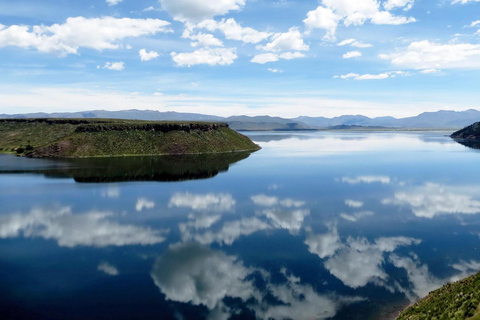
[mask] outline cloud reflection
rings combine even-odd
[[[151,272],[151,276],[155,284],[165,296],[167,300],[206,306],[209,311],[208,319],[228,319],[235,312],[226,305],[225,298],[237,298],[242,300],[247,308],[255,312],[256,319],[327,319],[335,316],[341,305],[362,301],[360,297],[337,297],[331,294],[325,295],[318,294],[310,285],[302,284],[301,279],[290,273],[284,268],[279,271],[284,280],[272,282],[269,273],[265,270],[246,267],[238,258],[199,244],[192,243],[171,245],[167,252],[156,261]],[[256,274],[266,283],[261,289],[256,286],[253,278]]]
[[[472,199],[472,197],[466,193],[456,193],[454,188],[432,183],[428,183],[423,186],[415,188],[409,191],[395,193],[394,198],[383,199],[382,203],[387,205],[391,204],[396,205],[406,205],[411,207],[413,212],[417,217],[432,218],[438,215],[451,214],[476,214],[480,213],[480,201]]]
[[[194,194],[186,192],[187,193],[177,193],[172,196],[168,205],[170,208],[175,207],[180,207],[189,208],[196,211],[222,212],[231,211],[234,209],[236,202],[230,194],[216,194],[212,193],[206,194]]]
[[[74,214],[69,206],[55,209],[51,209],[33,208],[29,214],[15,214],[0,216],[0,238],[10,238],[22,236],[26,238],[35,238],[37,237],[56,240],[59,246],[64,247],[89,246],[99,247],[112,246],[139,245],[150,245],[160,243],[164,241],[164,231],[158,231],[147,228],[130,225],[120,224],[109,219],[114,214],[107,212],[90,211],[82,214]]]

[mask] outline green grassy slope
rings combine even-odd
[[[225,124],[202,122],[150,122],[142,121],[97,119],[93,120],[77,119],[31,119],[26,121],[16,120],[6,120],[0,121],[0,152],[23,154],[34,157],[91,157],[137,155],[186,154],[232,152],[260,149],[250,139],[228,128]]]
[[[452,284],[448,284],[439,289],[432,292],[426,297],[401,313],[397,320],[458,320],[462,319],[475,320],[480,320],[480,273]]]

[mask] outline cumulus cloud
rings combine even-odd
[[[147,52],[146,49],[141,49],[139,52],[139,54],[141,61],[147,61],[158,58],[159,56],[159,54],[157,52],[153,51]]]
[[[150,245],[163,242],[165,239],[160,231],[156,231],[149,228],[140,227],[132,225],[123,225],[109,219],[112,215],[110,212],[103,212],[93,211],[82,214],[74,214],[68,206],[56,209],[32,209],[30,213],[26,214],[19,214],[4,215],[0,217],[0,238],[12,238],[22,236],[26,238],[40,238],[56,240],[59,246],[64,247],[89,246],[99,247],[114,246],[137,245]]]
[[[211,32],[219,30],[224,34],[226,39],[233,40],[241,41],[245,43],[251,43],[255,44],[260,42],[270,37],[274,33],[266,32],[261,32],[249,27],[243,27],[239,24],[232,18],[228,19],[223,19],[217,22],[217,21],[210,19],[205,20],[193,26],[194,28],[198,28],[205,29]]]
[[[206,64],[211,66],[218,65],[229,65],[233,63],[238,57],[236,53],[236,48],[217,48],[213,49],[209,48],[202,48],[190,53],[179,53],[173,52],[171,53],[172,59],[178,66],[186,66],[190,67],[194,65],[202,64]]]
[[[271,36],[271,41],[261,48],[266,51],[276,52],[285,51],[309,51],[309,46],[304,43],[301,33],[297,27],[291,27],[288,32],[284,33],[277,33]]]
[[[110,6],[114,6],[118,4],[124,0],[106,0],[106,3]]]
[[[323,0],[320,6],[315,9],[307,13],[307,18],[303,21],[307,29],[310,30],[318,28],[326,30],[326,34],[324,39],[329,40],[335,39],[335,33],[339,23],[343,21],[344,26],[357,25],[362,25],[368,21],[374,24],[385,24],[396,25],[409,23],[417,21],[413,17],[397,16],[393,15],[388,11],[401,6],[406,8],[410,5],[413,5],[413,1],[405,0],[390,0],[385,3],[383,11],[378,0]]]
[[[163,9],[167,11],[174,19],[185,22],[190,21],[199,21],[228,13],[230,11],[236,11],[241,9],[245,4],[245,0],[204,0],[200,1],[196,0],[160,0]]]
[[[438,215],[453,214],[476,214],[480,213],[480,201],[472,199],[472,195],[457,193],[451,188],[437,184],[427,183],[426,185],[407,192],[399,192],[395,194],[393,198],[382,200],[383,204],[406,205],[411,207],[413,213],[418,217],[429,218],[433,218]]]
[[[474,69],[480,68],[480,44],[459,43],[455,44],[446,44],[436,43],[425,40],[421,41],[412,42],[408,47],[389,54],[380,54],[379,57],[385,60],[389,60],[393,65],[413,69],[453,69],[457,68]]]
[[[191,43],[192,48],[193,47],[223,47],[223,43],[212,35],[203,33],[192,34],[189,30],[185,30],[182,35],[183,38],[187,38],[196,41]]]
[[[409,10],[413,7],[414,3],[414,0],[387,0],[387,1],[383,3],[384,9],[388,11],[399,8],[403,8],[404,11],[408,11]]]
[[[136,211],[140,212],[141,211],[144,209],[151,209],[155,207],[155,202],[143,197],[138,199],[135,207]]]
[[[217,194],[213,193],[203,194],[193,194],[188,192],[186,193],[177,193],[172,196],[169,202],[169,207],[178,207],[189,208],[196,211],[208,211],[222,212],[231,211],[234,209],[236,202],[230,194]]]
[[[362,53],[358,51],[351,51],[346,53],[341,56],[345,59],[353,58],[362,56]]]
[[[251,62],[255,63],[264,64],[269,62],[273,62],[278,61],[281,59],[290,60],[298,58],[302,58],[306,56],[303,53],[299,52],[286,52],[281,54],[269,53],[255,55],[252,59]]]
[[[155,34],[159,32],[168,32],[170,23],[162,20],[154,19],[135,19],[125,18],[119,19],[111,17],[94,18],[72,17],[67,19],[64,24],[54,24],[50,26],[36,25],[31,28],[27,26],[14,25],[7,27],[0,24],[0,47],[11,46],[21,47],[27,49],[34,48],[41,52],[56,54],[60,56],[65,56],[69,54],[78,54],[78,48],[86,48],[98,50],[112,49],[116,49],[120,48],[118,41],[128,37],[137,37]]]
[[[352,184],[352,185],[362,183],[366,183],[368,184],[375,183],[390,184],[391,180],[391,178],[387,176],[358,176],[354,178],[346,177],[342,177],[341,181],[345,183]]]
[[[102,263],[98,265],[97,270],[101,271],[108,275],[112,276],[116,276],[120,274],[119,273],[118,269],[114,266],[106,262],[102,262]]]
[[[364,74],[362,75],[354,73],[350,73],[345,75],[335,76],[333,77],[336,78],[344,79],[365,80],[382,80],[390,78],[393,78],[397,76],[406,76],[410,75],[409,73],[402,71],[388,71],[390,72],[386,72],[378,74]],[[345,59],[345,54],[344,57]]]
[[[373,46],[370,44],[363,43],[353,38],[349,38],[351,39],[346,39],[338,43],[337,46],[344,46],[348,45],[352,47],[363,48],[368,48]]]
[[[125,63],[123,62],[106,62],[106,63],[103,67],[103,69],[113,70],[117,71],[121,71],[125,69]]]

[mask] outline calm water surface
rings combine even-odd
[[[0,156],[0,307],[3,315],[21,319],[385,319],[395,311],[442,285],[480,270],[480,152],[453,142],[445,133],[325,133],[248,133],[264,149],[251,155],[60,161],[39,160]]]

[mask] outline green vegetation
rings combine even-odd
[[[232,130],[225,123],[201,122],[153,122],[129,120],[91,119],[5,119],[0,121],[0,153],[14,153],[34,157],[50,157],[54,158],[77,157],[96,157],[138,155],[191,154],[248,151],[260,149],[249,138]]]
[[[475,320],[480,320],[480,273],[452,284],[448,284],[439,289],[432,292],[429,295],[401,313],[397,320],[458,320],[462,319]]]

